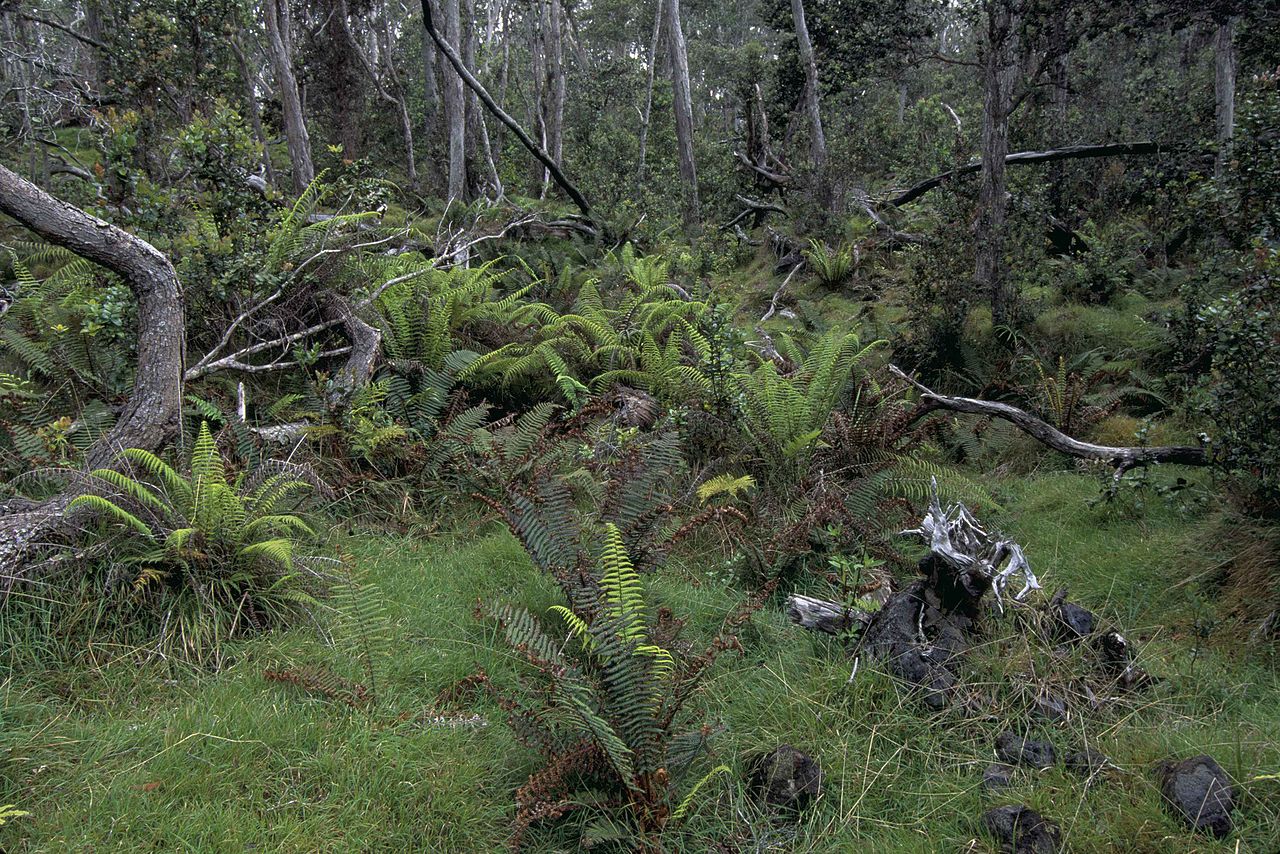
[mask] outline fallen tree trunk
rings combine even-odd
[[[441,37],[434,23],[430,0],[421,0],[425,29],[439,51],[449,62],[461,78],[487,107],[547,169],[553,180],[561,187],[587,218],[592,218],[591,208],[585,197],[565,175],[556,161],[526,133],[513,117],[500,107],[477,78],[471,73],[453,46]]]
[[[1004,161],[1006,166],[1088,158],[1128,155],[1144,155],[1158,153],[1161,149],[1160,144],[1150,141],[1096,145],[1080,145],[1042,151],[1029,151],[1017,152],[1007,155]],[[922,181],[888,202],[893,206],[898,207],[912,202],[930,191],[959,176],[979,172],[982,167],[981,161],[974,161]]]
[[[1211,465],[1213,460],[1206,445],[1194,446],[1142,446],[1134,447],[1098,445],[1081,441],[1068,436],[1034,415],[1009,404],[972,398],[944,395],[934,392],[895,366],[890,365],[890,372],[917,388],[926,405],[915,413],[916,419],[935,409],[939,409],[998,418],[1008,421],[1048,447],[1077,458],[1105,462],[1115,468],[1117,478],[1126,471],[1135,467],[1164,463],[1197,466]]]

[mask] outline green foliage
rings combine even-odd
[[[1263,504],[1273,506],[1280,500],[1280,435],[1274,426],[1280,422],[1280,251],[1259,246],[1246,282],[1235,292],[1206,307],[1198,318],[1208,332],[1213,371],[1205,381],[1204,411],[1214,419],[1220,435],[1212,438],[1224,464],[1244,478]]]
[[[128,291],[115,277],[61,249],[36,243],[22,245],[23,255],[11,250],[8,256],[18,285],[15,298],[0,319],[0,374],[7,378],[0,387],[0,469],[16,475],[36,466],[71,464],[115,422],[107,400],[125,391],[129,377],[125,368],[133,345],[127,335],[132,326],[133,303]]]
[[[544,394],[554,392],[576,409],[584,403],[589,389],[603,390],[618,382],[643,388],[666,401],[687,400],[710,386],[702,368],[712,347],[697,325],[707,308],[705,303],[682,299],[646,266],[632,290],[625,291],[613,302],[601,295],[596,279],[582,284],[570,312],[562,314],[545,303],[524,304],[511,313],[509,323],[525,330],[524,338],[480,356],[463,375],[479,383],[499,382],[503,388],[529,383]]]
[[[99,559],[107,579],[104,606],[123,612],[136,610],[156,635],[152,649],[159,655],[215,664],[223,659],[226,641],[249,632],[287,623],[314,604],[313,594],[323,581],[322,560],[297,554],[297,542],[315,532],[288,508],[309,484],[304,472],[286,464],[263,467],[257,475],[230,480],[208,424],[202,424],[185,475],[145,449],[126,449],[120,456],[127,469],[100,469],[89,473],[85,492],[73,499],[66,510],[95,521],[88,540],[106,554]]]
[[[783,338],[779,345],[779,353],[797,366],[785,374],[773,360],[765,360],[751,372],[739,375],[741,428],[761,466],[761,479],[784,480],[800,472],[817,445],[828,418],[850,388],[855,372],[870,353],[883,342],[876,341],[863,346],[856,335],[833,330],[816,341],[806,354],[793,341]]]
[[[842,243],[833,249],[815,239],[810,239],[810,248],[804,252],[805,257],[820,282],[828,288],[838,288],[848,283],[856,270],[859,258],[856,247],[848,243]]]
[[[631,562],[618,527],[606,522],[594,562],[597,569],[582,574],[566,606],[552,607],[577,643],[577,653],[555,640],[526,609],[505,605],[490,609],[508,644],[522,656],[546,688],[527,698],[502,695],[517,736],[544,755],[547,765],[534,772],[516,794],[517,811],[512,846],[518,848],[533,824],[560,817],[577,807],[572,804],[606,803],[617,796],[624,805],[620,817],[632,838],[652,838],[673,818],[682,818],[705,777],[679,802],[673,780],[692,759],[687,743],[702,747],[701,731],[680,729],[681,711],[717,654],[728,644],[722,640],[701,656],[676,658],[669,647],[676,638],[672,624],[651,624],[645,603],[642,580]]]

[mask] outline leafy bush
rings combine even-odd
[[[1203,309],[1198,319],[1206,327],[1212,358],[1212,370],[1207,380],[1203,407],[1217,425],[1219,435],[1214,439],[1224,464],[1244,477],[1257,500],[1272,510],[1280,505],[1280,433],[1275,426],[1280,423],[1280,250],[1259,246],[1253,257],[1253,268],[1240,289]]]
[[[188,473],[180,473],[149,451],[127,448],[120,457],[129,470],[99,469],[89,474],[87,490],[69,503],[68,513],[83,513],[95,522],[89,537],[104,555],[103,604],[141,616],[156,633],[153,649],[163,657],[177,656],[200,664],[221,662],[225,642],[240,635],[289,622],[315,602],[309,590],[325,578],[319,568],[327,559],[297,555],[297,540],[314,532],[298,515],[286,511],[298,494],[310,485],[304,474],[291,465],[267,465],[255,475],[229,481],[214,438],[204,423],[192,449]]]

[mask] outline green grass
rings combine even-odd
[[[1096,482],[1078,475],[1049,474],[1003,486],[1001,526],[1023,544],[1047,588],[1068,585],[1073,597],[1114,621],[1143,646],[1143,664],[1163,680],[1153,689],[1055,725],[1027,716],[1030,681],[1063,679],[1080,662],[1025,644],[1012,616],[992,625],[971,666],[984,714],[932,713],[866,665],[850,686],[850,662],[840,644],[790,627],[772,602],[740,633],[746,655],[722,657],[698,701],[708,720],[723,727],[711,755],[695,764],[684,790],[721,761],[734,769],[705,785],[689,818],[664,840],[669,851],[704,851],[714,839],[734,850],[769,844],[790,851],[991,851],[978,820],[987,807],[1022,799],[1061,824],[1072,851],[1275,851],[1280,849],[1280,783],[1251,779],[1280,770],[1280,682],[1273,662],[1195,627],[1207,625],[1206,592],[1177,582],[1202,572],[1221,557],[1204,518],[1187,519],[1157,499],[1140,515],[1088,509]],[[344,542],[382,597],[378,631],[389,636],[389,651],[375,660],[376,701],[366,713],[263,679],[262,670],[312,664],[363,682],[359,635],[336,619],[240,643],[228,668],[217,674],[130,663],[13,669],[0,684],[0,799],[32,813],[0,829],[4,851],[491,851],[506,840],[514,790],[534,768],[535,757],[515,742],[494,704],[470,698],[454,710],[487,718],[488,727],[432,726],[423,720],[441,690],[482,667],[503,685],[514,685],[520,669],[488,625],[471,616],[476,600],[519,600],[541,613],[558,600],[555,586],[534,572],[513,538],[492,530],[421,540],[363,537]],[[1155,760],[1210,751],[1239,782],[1238,838],[1221,843],[1190,834],[1162,809],[1148,769]],[[1025,774],[1015,789],[993,798],[977,788],[1003,717],[1052,739],[1063,752],[1089,743],[1107,752],[1121,769],[1090,786],[1061,770]],[[748,757],[786,741],[819,757],[826,775],[825,796],[795,825],[756,816],[739,782]],[[680,558],[648,581],[648,596],[689,620],[685,634],[697,650],[744,597],[713,562]],[[573,828],[550,828],[531,837],[534,850],[571,850]],[[96,648],[97,661],[121,658],[108,648]]]

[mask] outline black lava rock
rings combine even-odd
[[[1039,813],[1024,805],[1008,805],[992,809],[983,815],[983,819],[987,830],[1002,846],[1003,850],[1016,854],[1057,854],[1062,848],[1061,832],[1056,824],[1043,818]]]
[[[1109,761],[1107,756],[1091,748],[1085,748],[1068,755],[1063,762],[1067,770],[1081,776],[1090,776],[1108,765]]]
[[[1095,615],[1087,609],[1066,600],[1055,603],[1053,610],[1053,615],[1056,619],[1056,634],[1058,639],[1069,642],[1080,640],[1093,634],[1096,624]]]
[[[1207,754],[1178,761],[1168,760],[1157,765],[1157,777],[1165,801],[1194,829],[1207,831],[1219,839],[1229,834],[1233,826],[1231,815],[1234,793],[1229,779],[1219,764]]]
[[[984,771],[981,785],[983,789],[990,791],[1006,788],[1012,785],[1012,779],[1015,769],[1012,765],[1001,763],[992,763]]]
[[[758,757],[751,763],[749,778],[751,788],[764,804],[770,807],[798,812],[803,809],[821,793],[822,773],[818,762],[803,752],[786,743],[768,753]]]
[[[1018,764],[1040,769],[1052,767],[1056,761],[1056,752],[1049,742],[1022,738],[1007,730],[998,736],[996,742],[996,752],[998,757],[1005,762],[1012,764]]]

